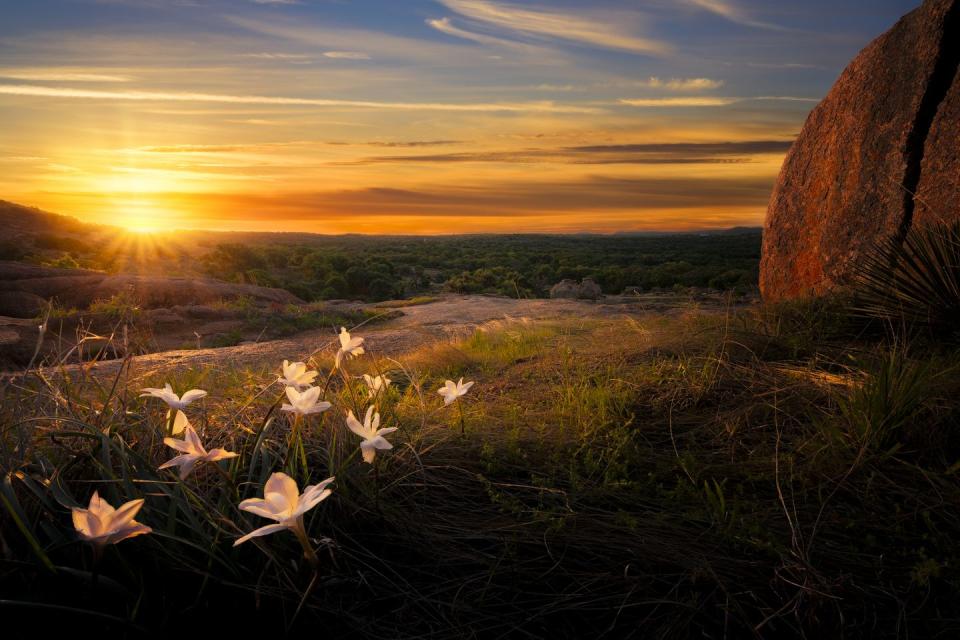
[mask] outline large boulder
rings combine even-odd
[[[960,0],[928,0],[867,46],[846,68],[824,100],[812,111],[784,162],[769,205],[764,232],[760,285],[765,300],[778,300],[817,295],[844,283],[857,259],[883,239],[902,236],[914,223],[960,220],[960,168],[957,145],[960,122]]]
[[[599,285],[590,278],[585,278],[578,284],[575,280],[565,279],[553,286],[550,290],[550,298],[585,299],[597,300],[602,297],[602,291]]]

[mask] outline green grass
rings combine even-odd
[[[824,303],[723,315],[700,313],[584,321],[491,323],[460,342],[434,345],[393,360],[364,358],[347,363],[351,378],[332,376],[326,395],[336,408],[309,419],[301,434],[307,465],[296,469],[299,485],[337,475],[334,495],[308,513],[307,525],[322,558],[317,575],[304,562],[295,538],[284,531],[234,549],[231,541],[266,522],[236,509],[239,499],[258,495],[269,472],[288,467],[289,421],[273,409],[281,389],[269,386],[280,363],[182,370],[171,381],[176,389],[206,388],[211,394],[187,410],[206,441],[242,454],[222,467],[229,480],[203,466],[185,482],[155,468],[171,455],[160,443],[161,406],[135,397],[139,386],[158,386],[167,380],[101,380],[85,374],[6,381],[2,403],[0,533],[6,553],[0,571],[0,600],[34,605],[4,605],[4,614],[29,619],[53,605],[69,607],[61,619],[82,621],[91,613],[158,631],[218,621],[226,632],[323,630],[327,636],[394,638],[515,637],[857,637],[948,637],[960,630],[960,552],[960,510],[957,351],[935,343],[888,341],[849,330],[840,307]],[[95,575],[90,552],[72,533],[68,508],[85,502],[95,487],[115,505],[141,495],[147,502],[139,518],[155,532],[111,547]],[[367,404],[359,373],[386,373],[394,382],[379,403],[384,425],[399,427],[376,468],[358,462],[357,438],[343,426],[347,407],[360,415]],[[436,391],[446,377],[477,381],[463,401],[463,437],[458,406],[444,407]],[[322,386],[333,354],[316,354]],[[808,327],[832,327],[829,340]],[[241,619],[223,612],[250,611]]]
[[[376,308],[384,308],[388,309],[401,308],[426,304],[428,304],[436,301],[440,298],[433,296],[427,296],[415,296],[408,299],[388,301],[375,304]]]

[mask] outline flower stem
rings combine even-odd
[[[319,563],[319,559],[308,538],[304,525],[302,515],[293,530],[304,551],[304,557],[311,567],[317,570]]]
[[[462,403],[459,399],[457,402],[460,416],[461,436],[465,436],[465,421]]]

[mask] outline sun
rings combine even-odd
[[[127,170],[115,171],[96,180],[93,187],[104,195],[104,216],[113,224],[135,234],[155,234],[167,228],[170,220],[174,217],[165,199],[166,193],[175,192],[182,188],[174,176],[168,172],[153,170]]]

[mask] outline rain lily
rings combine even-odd
[[[398,428],[385,428],[379,429],[380,413],[374,413],[374,407],[370,406],[367,410],[363,424],[359,422],[350,410],[346,419],[347,427],[354,433],[363,439],[360,446],[364,462],[373,464],[377,449],[386,450],[392,449],[392,445],[382,436],[395,432]]]
[[[178,409],[173,420],[170,433],[173,435],[177,435],[183,432],[188,425],[189,427],[189,422],[186,415]],[[168,413],[168,420],[169,418],[169,411]]]
[[[311,387],[302,392],[291,386],[287,386],[285,391],[290,403],[285,403],[281,405],[281,410],[295,413],[301,416],[304,416],[325,411],[331,407],[331,403],[326,401],[318,401],[322,389],[318,387]]]
[[[365,353],[363,346],[364,338],[352,338],[349,332],[342,326],[339,338],[341,346],[336,355],[335,363],[335,367],[339,367],[343,358],[356,357]]]
[[[281,472],[274,472],[264,485],[264,499],[246,499],[239,504],[239,509],[276,521],[276,523],[259,528],[235,541],[234,547],[253,538],[267,535],[287,529],[291,530],[297,537],[304,549],[306,557],[315,565],[317,561],[316,556],[310,545],[303,522],[303,514],[330,495],[332,490],[325,488],[336,479],[331,477],[317,484],[306,487],[301,495],[294,479]]]
[[[363,378],[368,388],[369,398],[371,399],[375,397],[381,390],[386,391],[392,381],[385,376],[379,376],[373,377],[368,374],[364,374]]]
[[[318,375],[318,371],[308,371],[306,363],[300,362],[295,362],[291,363],[284,359],[282,366],[283,377],[278,378],[278,382],[282,383],[289,387],[293,387],[300,390],[310,386]]]
[[[135,521],[134,517],[143,505],[144,499],[138,499],[127,502],[116,510],[94,491],[87,509],[77,508],[72,508],[72,516],[74,527],[83,539],[92,543],[99,548],[109,544],[115,544],[125,539],[152,532],[151,528]]]
[[[170,437],[164,438],[164,444],[182,453],[160,466],[159,470],[176,466],[180,467],[179,473],[181,480],[186,479],[195,466],[201,462],[214,462],[235,457],[239,454],[218,448],[207,451],[192,426],[188,422],[185,426],[185,440],[178,440]]]
[[[474,383],[472,382],[463,383],[463,378],[456,383],[451,380],[446,380],[445,386],[439,389],[438,393],[444,397],[444,406],[449,405],[467,393]]]
[[[163,400],[173,410],[182,410],[195,400],[205,397],[208,392],[197,389],[193,389],[186,392],[180,397],[176,394],[168,382],[163,389],[153,388],[144,388],[140,397],[155,397]]]

